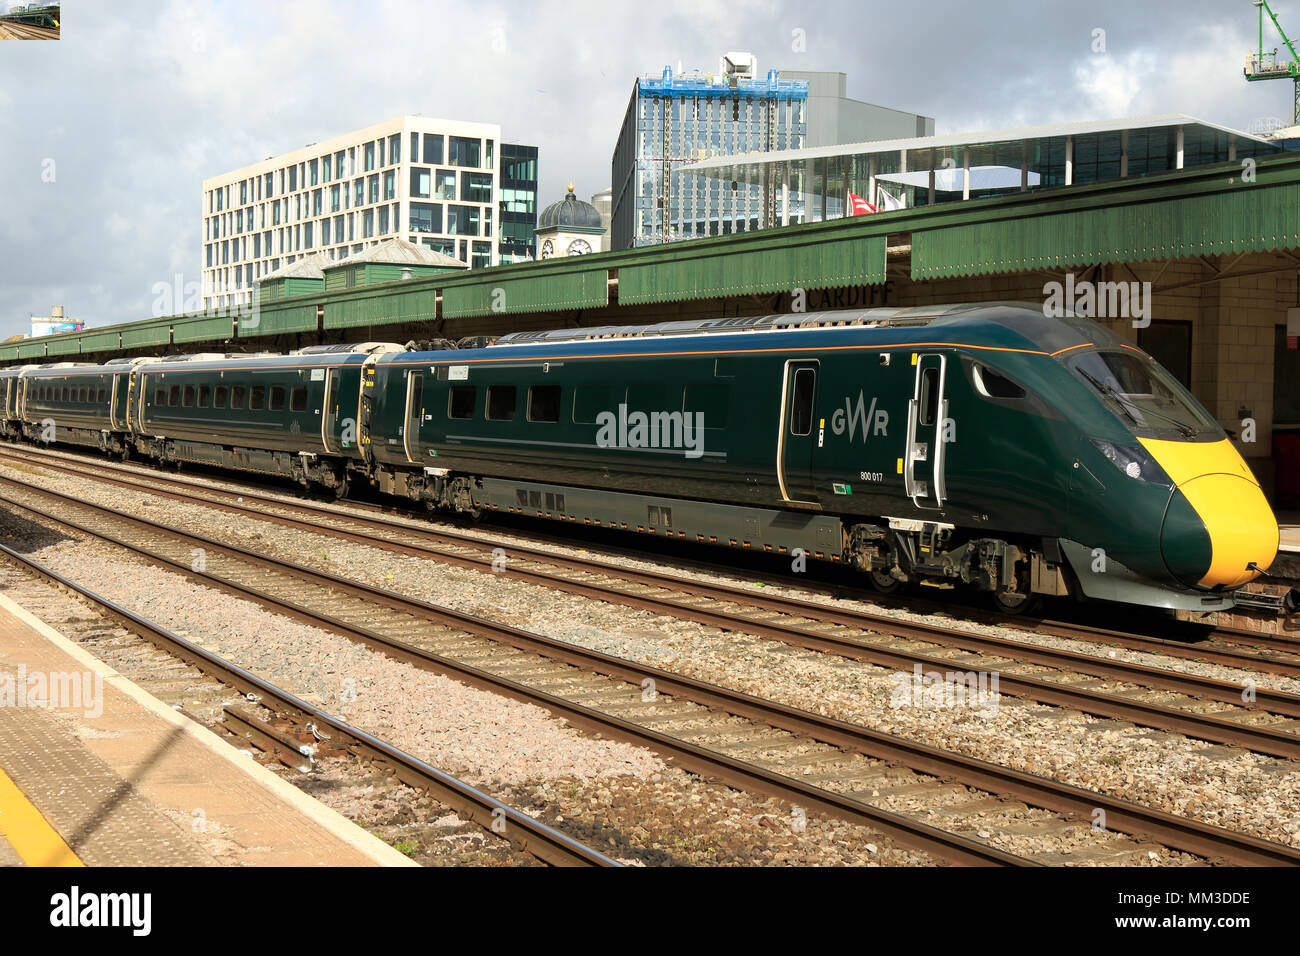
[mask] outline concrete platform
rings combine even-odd
[[[1279,550],[1292,553],[1300,553],[1300,524],[1294,523],[1279,523],[1280,541]]]
[[[207,729],[182,716],[0,594],[0,865],[133,866],[345,866],[414,865],[409,859],[250,759]]]

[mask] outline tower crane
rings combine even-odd
[[[1293,105],[1292,125],[1300,125],[1300,56],[1278,21],[1278,17],[1269,6],[1268,0],[1251,0],[1259,10],[1259,46],[1257,52],[1248,53],[1244,74],[1249,82],[1289,78],[1293,79],[1295,91]],[[1276,46],[1271,53],[1266,53],[1264,47],[1264,13],[1267,13],[1292,58],[1288,63],[1278,60],[1278,50]]]

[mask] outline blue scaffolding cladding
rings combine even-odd
[[[613,161],[614,217],[610,236],[615,249],[758,230],[762,204],[772,199],[762,184],[710,182],[678,174],[678,168],[710,158],[740,153],[801,148],[805,144],[808,83],[782,80],[774,69],[762,80],[698,73],[676,76],[667,68],[661,76],[646,75],[637,79]]]

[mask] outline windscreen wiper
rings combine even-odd
[[[1102,394],[1111,396],[1120,403],[1126,414],[1135,424],[1140,424],[1130,409],[1135,410],[1145,415],[1151,415],[1164,420],[1174,425],[1184,437],[1190,438],[1196,435],[1196,429],[1186,423],[1155,410],[1144,408],[1132,402],[1112,386],[1101,382],[1083,369],[1079,369],[1080,374],[1089,380]]]

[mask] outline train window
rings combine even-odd
[[[250,410],[262,410],[265,406],[266,386],[252,386],[249,405]]]
[[[291,395],[291,410],[297,412],[305,411],[307,403],[307,390],[305,386],[298,386],[293,389]]]
[[[659,384],[635,384],[627,386],[626,401],[629,411],[640,411],[651,413],[657,411],[668,412],[680,409],[681,405],[680,394],[674,395],[667,386]]]
[[[270,410],[275,411],[283,410],[285,406],[285,391],[284,386],[272,386],[270,393]]]
[[[464,420],[473,418],[476,401],[476,388],[472,386],[452,386],[449,391],[449,396],[447,418],[452,419],[460,419]]]
[[[934,426],[936,422],[938,397],[940,385],[939,379],[940,369],[936,366],[931,366],[924,369],[922,375],[920,405],[918,423],[923,426]]]
[[[168,398],[168,406],[178,406],[180,403],[180,386],[170,386]]]
[[[80,387],[78,390],[78,402],[85,405],[88,401],[88,387]]]
[[[514,418],[516,405],[516,387],[512,385],[494,385],[487,388],[487,401],[486,416],[487,420],[504,421],[509,421]]]
[[[713,384],[703,385],[692,384],[685,388],[683,400],[683,410],[688,414],[703,415],[703,428],[724,428],[728,426],[730,386]]]
[[[198,391],[198,407],[203,408],[211,407],[211,386],[201,385]]]
[[[230,405],[231,409],[243,409],[245,404],[246,394],[246,387],[242,385],[237,385],[232,387]]]
[[[160,387],[156,389],[154,399],[154,404],[158,406],[166,405],[167,401],[167,394],[165,388]]]
[[[811,368],[799,368],[795,373],[791,400],[790,417],[790,433],[797,436],[805,436],[811,433],[816,371]]]
[[[527,421],[532,422],[558,423],[559,419],[561,398],[561,387],[557,385],[534,385],[529,388],[529,392],[527,412]]]
[[[61,389],[61,396],[60,401],[67,404],[70,400],[70,388],[65,384]]]
[[[975,363],[972,369],[972,376],[977,392],[982,396],[992,398],[1014,399],[1025,398],[1026,390],[1010,379],[991,369]]]
[[[183,392],[183,407],[193,407],[195,403],[195,388],[191,385],[185,385]]]
[[[218,408],[225,408],[227,404],[228,391],[228,387],[224,385],[217,385],[214,390],[214,396],[213,407]]]
[[[100,404],[104,404],[107,400],[106,389],[102,387],[97,389],[97,397],[96,401]]]
[[[596,424],[600,413],[610,411],[618,404],[613,400],[611,387],[601,385],[583,385],[573,389],[573,402],[572,419],[575,424]]]

